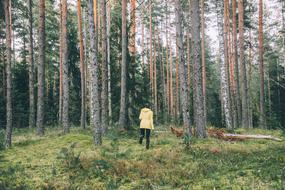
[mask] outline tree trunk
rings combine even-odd
[[[178,77],[179,73],[178,75],[179,71],[179,67],[178,52],[178,47],[177,43],[178,43],[176,39],[176,61],[175,76],[175,83],[176,87],[175,92],[176,92],[175,97],[176,95],[175,102],[175,118],[176,122],[178,122],[179,114],[179,75]]]
[[[107,26],[106,9],[106,0],[101,0],[101,5],[102,25],[102,90],[101,94],[102,108],[102,114],[101,116],[103,133],[105,133],[107,131],[108,125],[108,69],[107,50],[107,31],[106,24]]]
[[[135,47],[136,37],[136,0],[131,0],[131,8],[130,12],[131,16],[131,25],[130,32],[129,47],[130,55],[131,55],[133,60],[132,61],[133,65],[135,62],[136,46]]]
[[[239,0],[238,2],[239,18],[239,34],[240,62],[241,65],[240,69],[241,81],[241,87],[242,107],[242,127],[248,128],[249,127],[248,112],[248,96],[247,81],[246,66],[244,52],[244,11],[243,0]]]
[[[59,37],[60,45],[59,60],[60,58],[59,72],[60,76],[59,77],[59,124],[62,125],[62,111],[63,89],[63,75],[62,58],[62,48],[63,50],[62,41],[62,0],[60,0],[59,8],[60,10],[60,23],[59,30],[60,32]]]
[[[226,17],[228,5],[228,0],[225,0],[224,11],[224,26],[223,23],[223,13],[221,9],[218,4],[219,2],[218,0],[216,1],[217,17],[218,24],[219,40],[219,57],[220,65],[221,85],[221,92],[220,98],[221,96],[222,116],[223,120],[221,121],[225,120],[226,127],[229,129],[232,129],[232,122],[230,108],[230,103],[229,98],[230,100],[229,87],[229,83],[227,65],[227,58],[228,60],[227,53],[227,44],[226,23]],[[222,56],[224,53],[224,57]]]
[[[192,43],[193,56],[194,70],[194,111],[195,109],[194,116],[194,122],[197,128],[197,136],[200,137],[206,137],[205,122],[204,115],[205,117],[204,108],[204,99],[202,87],[202,74],[201,53],[201,48],[200,27],[200,15],[199,0],[191,0],[191,17],[192,29],[191,34],[192,32],[192,39],[191,37]]]
[[[171,115],[170,114],[171,107],[170,106],[170,80],[169,63],[169,46],[168,39],[169,41],[168,36],[168,23],[167,6],[167,0],[166,2],[166,12],[165,10],[166,14],[165,16],[166,18],[166,25],[165,30],[166,36],[165,34],[166,47],[166,51],[165,49],[166,53],[166,89],[167,105],[167,116]]]
[[[184,50],[183,43],[183,39],[181,25],[182,11],[181,4],[180,0],[175,0],[175,5],[176,25],[176,35],[177,39],[178,55],[179,69],[180,89],[180,95],[182,108],[183,122],[184,127],[188,135],[192,135],[192,132],[190,122],[190,110],[188,93],[189,87],[187,84],[187,72],[185,67]],[[206,132],[204,135],[204,131],[202,131],[198,130],[198,134],[202,137],[206,136]]]
[[[189,92],[189,96],[190,98],[190,94],[191,78],[191,58],[190,45],[191,41],[190,43],[190,34],[188,30],[187,31],[187,74],[188,72],[187,77]]]
[[[80,119],[81,126],[84,130],[86,126],[86,106],[85,102],[86,98],[85,91],[86,91],[85,82],[85,70],[84,55],[83,36],[82,27],[81,4],[81,0],[77,0],[77,5],[78,27],[78,31],[80,47],[80,63],[81,81],[81,121]]]
[[[170,64],[169,71],[170,72],[169,77],[170,79],[169,80],[170,100],[170,110],[171,120],[173,119],[174,113],[174,109],[173,94],[173,56],[171,47],[171,43],[170,41],[169,54],[169,60],[170,58],[169,63]]]
[[[144,74],[145,65],[144,67],[145,61],[145,53],[144,40],[145,36],[144,38],[144,26],[143,19],[144,5],[144,1],[142,5],[141,18],[141,24],[142,40],[142,54],[141,52],[142,60],[142,71]]]
[[[151,98],[151,105],[154,106],[154,88],[153,71],[153,56],[152,52],[153,54],[152,43],[152,3],[150,0],[149,9],[150,13],[149,20],[149,25],[150,39],[149,56],[150,61],[149,66],[150,78],[150,82]]]
[[[127,25],[126,14],[127,4],[127,0],[122,0],[122,56],[121,75],[121,87],[120,106],[120,112],[119,125],[126,128],[126,86],[126,80],[127,58],[126,60],[127,52]]]
[[[229,70],[230,88],[230,101],[231,105],[232,121],[233,128],[236,128],[237,126],[237,118],[236,103],[235,88],[234,69],[234,56],[233,37],[231,29],[230,24],[228,24],[227,32],[228,36],[228,66]],[[231,8],[227,9],[227,23],[230,23],[230,9]]]
[[[107,6],[107,55],[108,73],[108,109],[109,125],[113,124],[112,123],[112,111],[111,94],[111,73],[110,56],[110,37],[111,19],[111,0],[109,0]]]
[[[241,122],[241,115],[242,115],[241,111],[241,107],[240,90],[240,85],[239,70],[239,66],[237,52],[238,52],[237,47],[237,33],[236,8],[237,10],[236,4],[236,0],[232,0],[232,17],[233,29],[232,27],[233,33],[233,61],[235,73],[234,86],[235,86],[233,90],[234,92],[234,97],[236,104],[235,110],[237,114],[237,126],[240,126]]]
[[[260,100],[259,107],[260,111],[259,120],[259,126],[262,128],[266,128],[265,110],[264,107],[265,102],[264,93],[264,73],[263,58],[263,54],[264,50],[263,45],[263,1],[261,0],[259,0],[259,22],[258,33],[259,33],[258,37],[259,45],[259,67],[260,85]]]
[[[12,144],[12,93],[12,82],[11,63],[11,32],[10,13],[11,8],[10,10],[11,3],[10,5],[9,0],[4,0],[5,21],[6,23],[6,57],[7,55],[6,61],[7,59],[6,66],[6,114],[6,129],[5,142],[5,146],[6,148],[10,148]]]
[[[154,40],[154,49],[153,47],[154,51],[153,49],[154,55],[154,66],[153,64],[154,72],[154,105],[155,121],[157,124],[158,116],[158,106],[157,91],[157,59],[156,52],[157,54],[156,49],[156,40]]]
[[[40,0],[39,3],[39,30],[38,34],[39,38],[38,40],[39,46],[39,63],[37,67],[38,67],[38,91],[37,110],[37,135],[42,136],[44,135],[44,96],[45,76],[45,0]]]
[[[93,121],[93,137],[95,145],[101,145],[102,143],[102,134],[100,120],[100,111],[99,98],[98,83],[98,79],[99,71],[98,73],[99,67],[97,57],[97,52],[96,47],[97,41],[95,37],[96,35],[95,31],[94,20],[93,0],[88,0],[89,25],[90,41],[91,61],[90,59],[91,79],[92,87],[91,91],[92,107],[94,109],[92,113],[95,115],[92,117]]]
[[[205,24],[204,7],[204,0],[201,0],[201,37],[202,35],[201,43],[201,47],[202,53],[201,51],[202,61],[202,86],[203,96],[204,114],[204,119],[206,124],[207,122],[207,116],[206,99],[206,69],[205,52]]]
[[[248,91],[249,99],[248,97],[249,103],[248,101],[249,118],[249,128],[253,128],[253,107],[252,98],[251,89],[252,73],[252,59],[253,61],[252,52],[252,29],[249,29],[249,69],[248,73],[249,77],[248,84]],[[252,21],[252,15],[251,10],[252,12],[251,5],[250,8],[250,21]]]
[[[29,18],[29,128],[34,128],[35,126],[35,108],[34,91],[34,66],[33,47],[33,24],[32,5],[32,0],[28,0]]]
[[[62,0],[62,46],[63,44],[62,54],[63,58],[62,62],[63,66],[63,106],[62,115],[63,133],[65,134],[69,133],[70,129],[69,118],[69,88],[68,65],[68,55],[67,30],[67,0]]]

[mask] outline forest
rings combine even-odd
[[[7,0],[0,0],[0,189],[188,189],[285,189],[285,0],[279,0]],[[149,126],[145,127],[145,116]]]

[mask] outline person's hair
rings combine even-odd
[[[149,106],[150,106],[148,102],[146,103],[144,103],[144,107],[149,108]]]

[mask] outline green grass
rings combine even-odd
[[[238,129],[236,133],[257,134],[268,134],[282,138],[284,142],[278,142],[267,140],[249,140],[241,142],[226,142],[211,138],[205,139],[190,139],[190,149],[183,144],[183,139],[178,139],[169,132],[152,134],[151,141],[151,148],[146,151],[144,146],[138,144],[138,136],[135,130],[127,133],[112,130],[105,136],[101,147],[94,147],[91,130],[83,130],[74,127],[69,135],[61,136],[61,129],[48,129],[44,137],[36,137],[34,130],[19,130],[14,133],[13,145],[12,149],[0,151],[0,189],[90,189],[170,189],[267,189],[285,189],[285,137],[281,131],[251,130]],[[168,127],[161,126],[158,130],[164,130]]]

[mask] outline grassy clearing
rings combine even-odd
[[[64,136],[60,135],[61,129],[49,129],[45,137],[36,137],[32,130],[16,131],[15,134],[13,148],[0,152],[0,189],[118,189],[122,190],[127,189],[280,189],[285,188],[285,135],[280,131],[250,130],[238,129],[236,133],[259,134],[269,134],[282,138],[284,142],[278,142],[266,140],[249,140],[242,142],[226,142],[215,139],[191,139],[191,149],[186,149],[182,139],[178,139],[168,132],[152,134],[150,150],[145,150],[144,146],[138,144],[136,131],[125,134],[115,131],[110,131],[104,139],[104,145],[100,147],[94,147],[90,130],[83,130],[74,128],[70,134]]]

